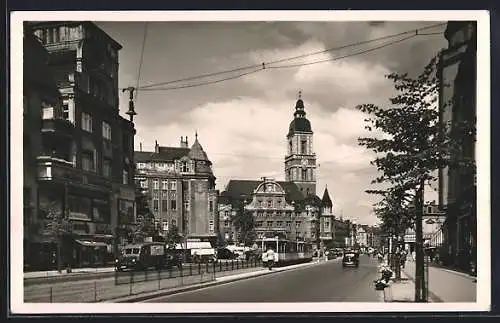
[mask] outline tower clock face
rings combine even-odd
[[[302,166],[304,166],[304,167],[308,165],[308,163],[307,159],[303,158],[305,159],[302,159],[301,164],[302,162]]]

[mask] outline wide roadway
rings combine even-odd
[[[155,303],[168,302],[293,302],[376,302],[380,301],[378,292],[374,290],[373,282],[377,277],[377,260],[366,255],[361,255],[359,268],[343,268],[339,260],[332,260],[288,271],[278,272],[262,276],[219,285],[198,290],[151,299],[145,302]]]

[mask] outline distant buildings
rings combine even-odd
[[[477,35],[476,22],[458,21],[448,23],[445,33],[445,37],[448,41],[448,48],[444,51],[440,65],[440,78],[442,86],[440,90],[440,114],[441,124],[451,126],[447,129],[453,138],[458,141],[461,148],[453,157],[462,161],[475,160],[475,132],[464,127],[464,122],[475,125],[476,121],[476,88],[477,80],[476,73],[477,57],[476,53]],[[459,165],[443,169],[440,172],[439,204],[446,215],[446,220],[443,226],[443,233],[441,259],[447,264],[468,270],[476,260],[477,237],[476,233],[477,227],[475,170]]]
[[[137,166],[136,181],[138,186],[147,192],[150,208],[154,215],[157,228],[163,236],[175,225],[186,239],[197,239],[216,243],[217,233],[216,226],[218,222],[218,193],[215,189],[215,177],[212,170],[212,164],[200,143],[196,134],[194,144],[188,148],[188,138],[181,138],[180,147],[164,147],[155,142],[155,152],[135,151],[135,161]]]
[[[38,22],[25,25],[24,76],[25,143],[24,147],[26,223],[25,240],[25,262],[28,267],[54,267],[55,248],[53,237],[45,231],[47,211],[66,213],[72,226],[65,234],[62,255],[65,264],[76,266],[96,265],[112,261],[117,244],[117,227],[133,225],[135,221],[134,203],[133,164],[134,124],[119,115],[118,100],[118,52],[122,47],[92,22]]]

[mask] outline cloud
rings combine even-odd
[[[314,132],[314,147],[318,158],[317,193],[321,196],[327,184],[333,200],[346,218],[356,218],[358,222],[372,224],[378,220],[371,212],[371,204],[378,199],[365,193],[365,189],[376,188],[369,182],[378,174],[369,163],[374,157],[371,152],[358,145],[357,138],[366,135],[381,135],[364,130],[364,115],[354,107],[362,103],[386,104],[393,93],[393,85],[383,76],[394,71],[414,73],[419,72],[438,49],[444,46],[446,40],[440,36],[420,36],[399,44],[366,54],[339,60],[297,67],[274,69],[269,67],[331,59],[375,46],[381,43],[370,44],[363,47],[332,51],[268,66],[265,70],[239,78],[209,85],[176,90],[138,91],[135,148],[142,142],[144,150],[152,150],[156,139],[161,145],[179,146],[180,136],[188,136],[191,145],[196,130],[202,145],[212,161],[218,188],[223,190],[228,180],[239,178],[257,179],[261,176],[272,176],[279,180],[284,178],[285,138],[293,113],[298,91],[302,90],[306,111]],[[145,85],[248,66],[325,50],[432,24],[431,22],[166,22],[150,23],[144,54],[140,84]],[[123,87],[136,84],[144,29],[144,23],[115,22],[98,22],[102,28],[121,43],[119,85]],[[219,76],[168,84],[163,87],[193,84],[230,77],[250,70],[241,70]],[[125,94],[120,97],[121,113],[127,110],[127,98]]]

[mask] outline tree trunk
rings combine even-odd
[[[60,237],[58,237],[57,242],[57,269],[60,274],[62,272],[62,268],[61,264],[62,262],[61,247],[62,243],[61,243],[62,238]]]
[[[416,214],[415,218],[416,236],[415,234],[416,241],[415,245],[416,249],[416,253],[415,282],[415,302],[427,302],[424,279],[424,259],[423,240],[422,223],[424,192],[423,193],[425,181],[421,181],[420,185],[417,191],[415,199],[415,210]]]

